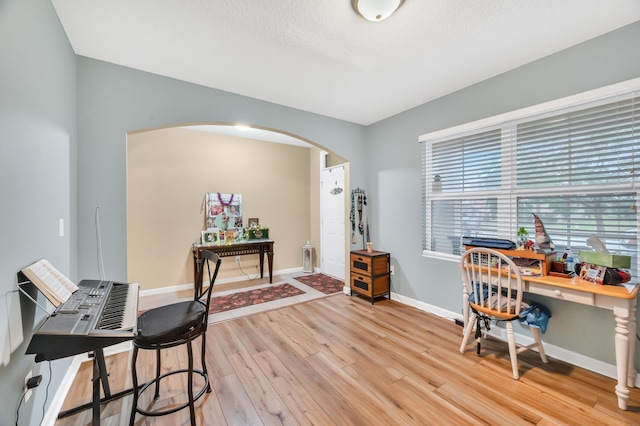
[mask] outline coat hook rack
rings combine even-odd
[[[366,242],[370,242],[370,236],[368,222],[368,216],[366,211],[367,201],[365,190],[358,187],[351,191],[351,210],[350,214],[351,226],[351,243],[356,244],[358,239],[357,234],[362,236],[363,251],[366,248]]]

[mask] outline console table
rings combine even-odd
[[[618,400],[618,407],[626,411],[630,394],[630,387],[635,387],[636,371],[634,363],[636,330],[636,318],[635,314],[640,284],[631,284],[624,286],[599,285],[577,278],[567,278],[551,276],[522,276],[525,292],[544,296],[569,302],[598,307],[612,311],[615,321],[615,344],[617,379],[615,390]],[[468,297],[466,287],[463,285],[463,306],[467,306]],[[466,324],[469,318],[469,310],[464,309],[464,323]]]
[[[269,283],[272,283],[273,271],[273,250],[274,240],[252,240],[236,243],[215,245],[213,244],[194,244],[192,249],[193,253],[194,271],[194,283],[196,283],[197,277],[197,264],[200,258],[200,253],[204,250],[212,251],[223,257],[244,255],[251,254],[258,254],[260,266],[260,278],[263,278],[264,260],[264,255],[267,255],[269,274]],[[202,289],[202,281],[198,284]]]

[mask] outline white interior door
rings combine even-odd
[[[344,165],[323,169],[321,179],[321,269],[323,273],[344,280],[345,278],[345,243],[344,226],[345,206]]]

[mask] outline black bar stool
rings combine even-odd
[[[132,360],[133,398],[130,425],[134,424],[136,412],[146,416],[160,416],[174,413],[189,406],[191,425],[195,425],[195,411],[194,402],[206,392],[212,392],[205,363],[206,334],[210,299],[213,287],[221,262],[220,256],[210,251],[202,251],[197,268],[197,280],[194,284],[194,296],[193,300],[168,305],[148,310],[139,316],[137,326],[137,334],[133,341],[133,349]],[[188,399],[184,404],[164,410],[148,411],[138,406],[138,400],[141,394],[151,385],[155,383],[155,393],[154,398],[158,399],[160,395],[160,382],[163,378],[180,373],[188,373],[188,381],[187,387]],[[187,344],[188,365],[186,369],[175,370],[161,375],[161,350]],[[156,378],[139,387],[136,368],[136,363],[139,349],[156,350]],[[201,352],[202,370],[194,369],[193,362],[192,341],[202,335],[202,345]],[[198,374],[204,377],[205,383],[201,390],[194,396],[193,387],[193,374]],[[201,282],[206,267],[209,278],[209,287],[204,291],[196,284]],[[213,263],[213,269],[209,263]]]

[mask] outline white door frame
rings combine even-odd
[[[344,207],[346,203],[345,199],[347,191],[346,184],[346,168],[344,164],[331,167],[325,167],[325,161],[326,153],[322,151],[320,158],[321,162],[320,173],[320,190],[321,194],[320,199],[320,242],[321,246],[320,255],[320,265],[321,271],[326,273],[327,269],[325,256],[326,250],[345,250],[345,226],[341,227],[342,237],[339,243],[341,247],[328,247],[329,243],[325,235],[326,230],[324,223],[324,198],[323,191],[327,191],[329,183],[324,181],[324,175],[327,170],[342,169],[342,184],[343,192],[337,196],[341,196],[342,214],[343,220],[346,215]],[[328,274],[340,279],[345,280],[346,263],[346,254],[342,258],[342,267],[339,271],[335,270]]]

